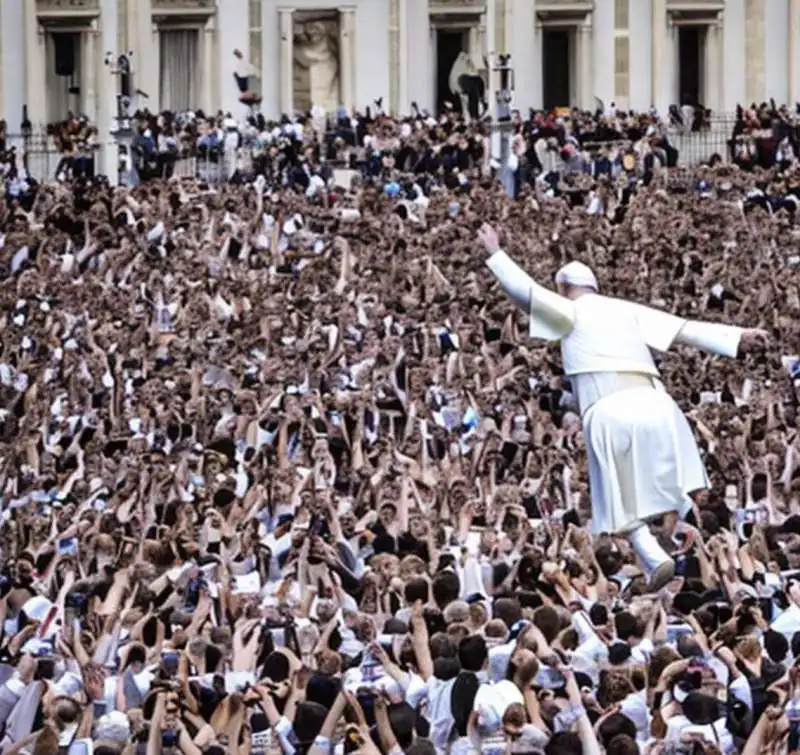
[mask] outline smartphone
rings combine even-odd
[[[535,679],[535,684],[544,689],[560,689],[565,685],[566,680],[562,673],[557,669],[542,664]]]
[[[747,540],[752,534],[753,525],[768,522],[768,515],[766,511],[762,509],[738,509],[735,513],[735,529],[738,535],[741,540]]]
[[[162,666],[167,673],[171,676],[175,676],[177,674],[179,661],[179,656],[177,652],[173,651],[164,651],[161,656],[162,662]]]
[[[66,538],[58,540],[57,551],[59,556],[66,556],[73,557],[78,555],[78,540],[75,536],[71,538]]]
[[[53,657],[41,657],[37,659],[37,665],[34,677],[37,681],[41,680],[52,681],[55,673],[55,662]]]
[[[681,624],[668,624],[666,628],[667,640],[670,645],[677,643],[680,637],[689,634],[693,634],[694,630],[687,624],[679,623]]]
[[[93,742],[89,739],[77,739],[72,742],[68,750],[70,755],[92,755],[93,751]]]

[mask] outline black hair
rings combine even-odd
[[[488,652],[485,639],[482,635],[471,635],[462,639],[458,647],[458,657],[462,669],[475,672],[478,672],[482,670],[488,658]]]
[[[458,599],[460,592],[460,581],[457,575],[453,572],[448,570],[438,574],[434,579],[432,585],[433,598],[437,606],[442,610],[450,603]]]
[[[404,586],[404,598],[408,604],[413,604],[416,600],[420,600],[424,603],[428,602],[429,598],[429,586],[427,581],[421,578],[416,578],[408,581]]]

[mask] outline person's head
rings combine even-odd
[[[635,742],[637,732],[634,722],[627,716],[620,712],[608,714],[597,728],[598,737],[602,746],[608,750],[610,744],[616,737],[623,736],[632,738]]]
[[[446,624],[450,625],[457,623],[465,624],[469,619],[469,607],[467,603],[459,599],[448,604],[443,611],[443,616]]]
[[[406,755],[436,755],[436,748],[430,739],[427,738],[417,737],[405,750]]]
[[[441,611],[450,603],[458,599],[460,592],[460,582],[458,576],[452,571],[446,570],[436,575],[432,584],[433,599]]]
[[[488,653],[485,639],[479,635],[471,635],[461,640],[458,649],[458,657],[462,669],[475,672],[481,671],[486,666],[488,659]]]
[[[627,696],[635,691],[628,673],[622,669],[611,668],[611,669],[601,671],[600,675],[597,699],[603,706],[607,707],[622,702]]]
[[[764,647],[770,659],[776,663],[783,663],[789,652],[789,642],[783,634],[770,629],[765,632],[763,637]]]
[[[70,697],[60,696],[53,699],[49,705],[47,712],[52,721],[56,724],[60,730],[75,723],[79,718],[81,714],[81,709],[77,702]]]
[[[492,619],[486,623],[483,630],[486,638],[492,644],[496,644],[505,641],[508,636],[508,629],[503,621],[499,619]]]
[[[419,578],[412,579],[405,583],[403,591],[405,600],[407,605],[412,605],[418,600],[427,603],[429,599],[429,583],[424,579]]]
[[[555,276],[558,292],[567,298],[574,299],[584,295],[597,293],[599,289],[595,275],[589,267],[582,263],[574,261],[561,267]]]
[[[609,619],[608,610],[602,603],[597,602],[592,604],[589,610],[589,617],[594,627],[605,627],[608,623]]]
[[[503,714],[502,723],[503,730],[508,738],[512,741],[517,739],[522,734],[523,728],[527,722],[527,718],[524,706],[520,703],[515,702],[508,706]]]
[[[522,611],[520,603],[516,598],[497,598],[493,605],[493,619],[502,620],[509,630],[522,616]]]
[[[633,645],[639,644],[643,636],[643,628],[639,620],[634,615],[627,611],[621,611],[615,615],[615,627],[617,636],[620,641]]]
[[[391,728],[401,748],[406,752],[414,741],[416,720],[416,712],[412,706],[406,702],[394,703],[388,706],[388,715]]]
[[[640,750],[635,738],[627,734],[619,734],[612,739],[606,748],[606,752],[610,755],[640,755]]]
[[[548,643],[552,643],[556,638],[560,629],[560,619],[557,610],[551,606],[541,606],[534,611],[533,622],[540,631]]]
[[[583,749],[580,737],[576,733],[569,731],[563,731],[552,735],[544,749],[545,755],[582,755]]]

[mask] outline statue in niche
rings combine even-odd
[[[339,40],[338,20],[332,19],[313,19],[295,23],[293,40],[294,64],[293,80],[294,88],[294,105],[296,110],[306,112],[313,108],[323,108],[328,113],[333,113],[340,103]]]

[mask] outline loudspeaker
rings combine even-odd
[[[77,34],[72,33],[53,33],[54,49],[55,73],[59,76],[69,77],[73,75],[75,71],[76,41]]]

